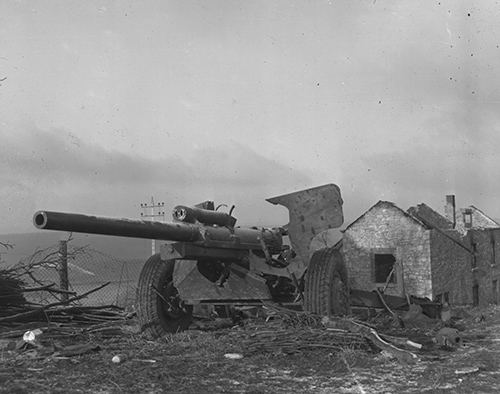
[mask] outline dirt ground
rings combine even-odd
[[[208,331],[192,330],[153,341],[136,334],[109,338],[87,337],[79,340],[99,347],[87,354],[67,357],[50,355],[44,356],[41,350],[12,351],[3,346],[0,355],[0,392],[17,393],[266,393],[459,393],[500,393],[500,307],[492,307],[482,310],[470,310],[463,319],[456,322],[464,342],[457,349],[443,349],[429,343],[416,353],[420,361],[412,365],[402,364],[384,352],[370,352],[348,348],[340,351],[324,348],[303,351],[290,355],[275,352],[249,353],[241,339],[245,332],[244,328],[226,328]],[[125,361],[113,364],[112,357],[121,354]],[[229,353],[241,354],[243,358],[235,359],[225,357]]]

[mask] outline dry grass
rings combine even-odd
[[[465,321],[468,339],[463,347],[454,351],[428,350],[420,353],[421,363],[411,367],[400,364],[383,353],[369,353],[359,349],[346,347],[339,351],[330,349],[305,349],[298,354],[266,353],[248,354],[241,339],[245,334],[245,328],[204,331],[194,330],[172,335],[153,341],[136,334],[119,337],[103,338],[96,335],[80,338],[81,341],[92,341],[100,345],[100,351],[70,358],[36,357],[37,353],[0,351],[0,391],[12,393],[56,393],[60,392],[89,393],[151,392],[194,393],[286,393],[293,392],[316,393],[351,393],[396,392],[400,393],[441,392],[498,392],[500,379],[500,309],[491,309],[484,322]],[[479,366],[479,372],[458,376],[455,372],[456,368]],[[113,364],[110,359],[117,354],[125,354],[126,362]],[[236,360],[224,358],[225,353],[242,353],[244,358]]]

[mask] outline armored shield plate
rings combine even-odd
[[[344,222],[342,207],[343,202],[341,197],[340,188],[334,184],[328,184],[322,186],[283,195],[267,199],[268,202],[285,206],[289,211],[289,222],[287,226],[288,232],[292,246],[301,259],[303,263],[307,265],[310,253],[310,245],[313,238],[320,233],[326,230],[340,227]]]

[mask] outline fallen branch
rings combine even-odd
[[[62,294],[75,295],[75,297],[77,293],[73,291],[52,288],[55,286],[55,283],[51,283],[53,284],[50,284],[38,287],[26,288],[21,289],[22,292],[28,292],[47,291]]]
[[[379,349],[389,353],[403,363],[412,364],[419,360],[417,355],[408,351],[399,348],[381,338],[375,329],[365,324],[346,317],[323,317],[306,312],[299,312],[284,308],[272,303],[265,303],[264,307],[274,315],[280,317],[284,323],[294,327],[294,331],[299,327],[304,328],[309,324],[308,334],[301,337],[295,337],[294,339],[292,334],[288,334],[287,342],[279,344],[286,349],[290,348],[290,352],[297,351],[303,346],[308,346],[318,342],[316,339],[309,340],[308,335],[312,332],[322,332],[321,338],[325,338],[324,335],[332,334],[336,337],[330,337],[326,343],[339,348],[349,343],[356,344],[367,340]],[[277,339],[278,333],[276,330],[260,332],[260,337],[270,344]],[[293,342],[289,344],[291,337]]]
[[[386,279],[385,284],[383,288],[383,292],[385,292],[394,273],[395,269],[396,266],[394,264],[391,270]],[[378,290],[377,291],[378,293]]]
[[[110,282],[106,283],[78,296],[73,297],[63,301],[56,302],[49,304],[43,306],[30,311],[20,313],[8,316],[2,317],[0,319],[0,323],[6,322],[10,322],[36,315],[47,310],[56,306],[66,305],[70,303],[81,299],[101,289],[110,284]]]
[[[404,328],[404,324],[400,317],[395,312],[391,310],[385,301],[383,297],[383,296],[377,288],[375,291],[384,307],[393,317],[394,321],[402,328]]]
[[[375,346],[380,349],[389,353],[400,361],[408,364],[412,364],[418,361],[419,359],[417,355],[408,351],[399,348],[381,338],[375,329],[349,319],[341,318],[335,318],[323,317],[322,322],[326,327],[330,327],[346,329],[353,333],[358,333],[370,341]]]

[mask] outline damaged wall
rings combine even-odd
[[[464,233],[471,229],[479,229],[498,228],[498,224],[474,206],[469,206],[471,207],[465,208],[457,209],[456,218],[456,229]]]
[[[471,289],[477,285],[477,294],[474,303],[482,306],[491,303],[499,304],[500,300],[500,229],[474,229],[469,231],[467,237],[472,249],[475,251],[475,257],[471,259],[470,265],[472,273],[472,278]]]
[[[389,284],[386,293],[393,295],[411,294],[432,299],[438,298],[456,305],[485,305],[489,303],[500,303],[500,230],[498,224],[474,206],[464,209],[456,209],[454,196],[447,196],[445,211],[446,218],[424,204],[419,204],[405,212],[391,202],[380,201],[345,229],[342,249],[349,272],[351,287],[364,290],[372,290],[385,287],[380,281],[381,275],[376,275],[377,257],[395,256],[396,280]]]
[[[386,291],[387,294],[402,296],[406,293],[423,297],[432,297],[431,269],[430,264],[430,231],[423,225],[390,202],[380,201],[361,217],[347,228],[344,233],[342,248],[349,274],[351,287],[366,290],[373,290],[385,285],[375,281],[374,255],[378,253],[391,253],[395,256],[396,278],[395,283],[390,283]]]
[[[434,298],[439,297],[443,301],[447,301],[454,305],[459,305],[472,304],[472,285],[471,264],[472,254],[456,243],[459,242],[449,238],[455,234],[447,236],[440,231],[436,230],[431,230],[432,292]]]

